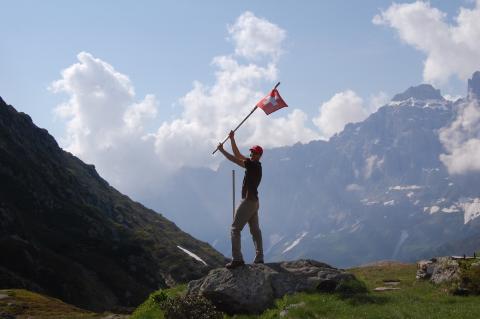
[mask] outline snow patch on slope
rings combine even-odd
[[[290,245],[284,250],[283,250],[282,254],[284,254],[292,249],[299,244],[302,239],[309,233],[305,231],[301,233],[300,237],[299,237]]]
[[[389,187],[389,190],[400,190],[398,191],[405,190],[417,190],[422,188],[421,186],[415,185],[396,185],[398,186]]]
[[[207,265],[207,263],[197,255],[182,247],[177,245],[178,248],[196,260],[201,262],[205,265]]]
[[[424,207],[424,212],[428,212],[430,214],[434,214],[440,211],[440,207],[438,206],[433,206],[431,207]]]
[[[472,220],[480,216],[480,198],[476,198],[474,199],[470,199],[469,201],[462,203],[458,204],[463,208],[464,212],[464,224],[466,224]]]
[[[480,198],[464,198],[459,201],[454,203],[448,207],[441,207],[437,205],[432,206],[423,208],[424,212],[429,214],[444,213],[459,213],[463,211],[464,215],[464,225],[471,221],[479,217],[480,217]],[[440,198],[436,203],[440,204],[446,202],[446,198]]]
[[[391,201],[387,201],[382,204],[385,206],[394,206],[395,204],[395,200],[389,200]]]

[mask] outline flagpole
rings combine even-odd
[[[250,112],[240,123],[233,131],[234,132],[236,132],[241,125],[249,118],[258,107],[256,104],[255,106]],[[280,84],[280,82],[278,82],[274,87],[272,90],[272,91],[276,89]],[[229,138],[229,136],[227,136],[223,142],[220,144],[223,145]],[[218,149],[218,146],[212,153],[212,155],[215,154]]]

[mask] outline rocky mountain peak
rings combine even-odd
[[[439,90],[434,88],[431,84],[422,84],[417,86],[411,87],[402,93],[397,94],[393,97],[392,101],[397,101],[397,102],[406,100],[412,98],[419,100],[444,100]]]
[[[468,80],[468,95],[475,98],[480,98],[480,71],[477,71],[473,73],[472,78]]]

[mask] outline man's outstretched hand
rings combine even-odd
[[[224,148],[222,143],[219,143],[217,147],[218,150],[222,152],[224,151]]]
[[[229,134],[229,137],[230,139],[234,139],[235,132],[231,130]]]

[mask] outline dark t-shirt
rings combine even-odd
[[[258,193],[257,189],[260,183],[262,176],[262,168],[261,163],[257,161],[253,161],[249,159],[244,160],[245,168],[245,175],[243,180],[242,189],[242,199],[246,198],[256,200],[258,200]]]

